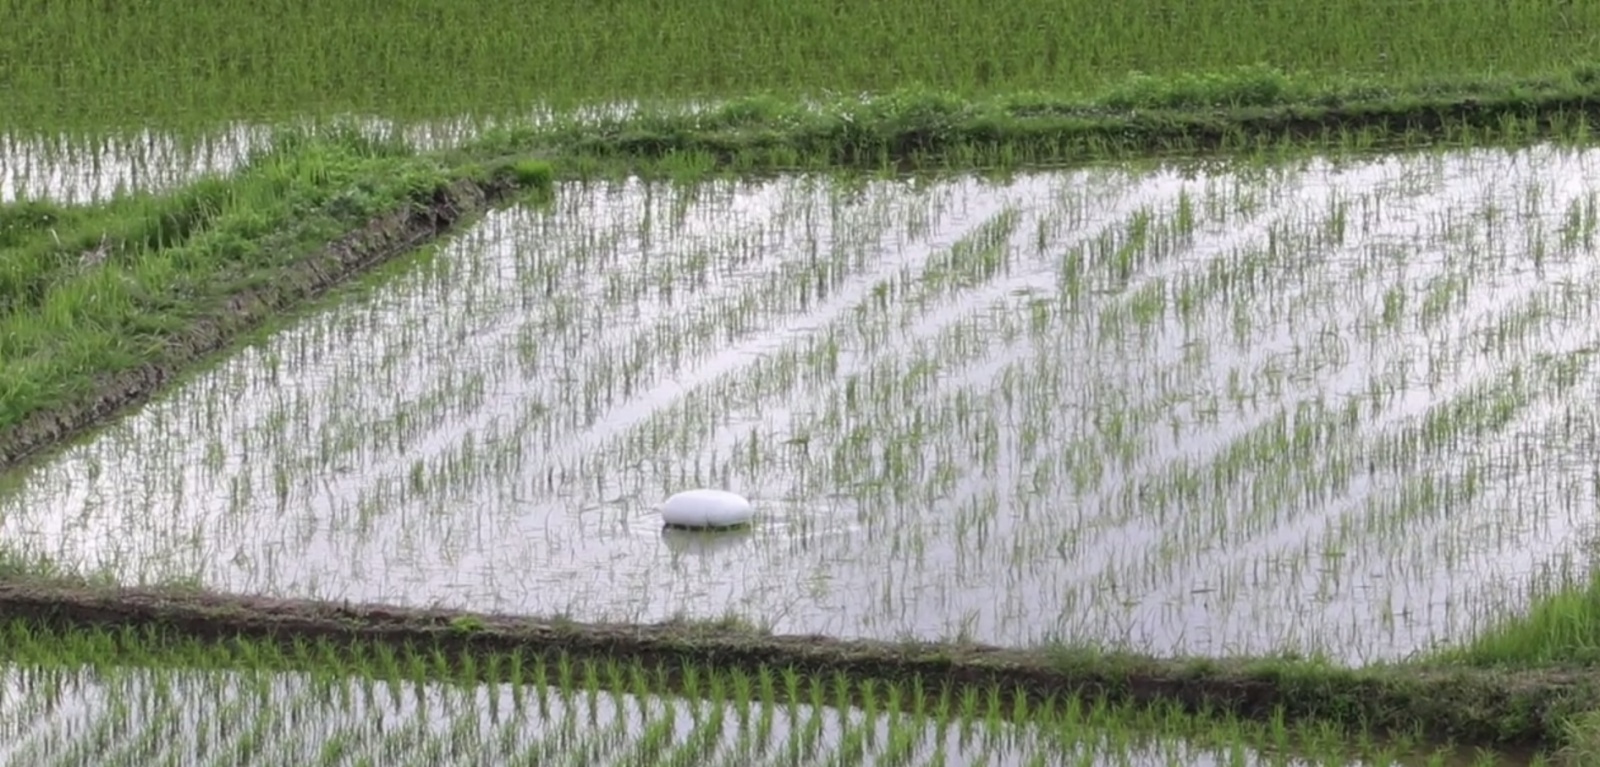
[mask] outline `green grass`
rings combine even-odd
[[[1061,97],[1038,92],[1009,92],[970,98],[951,92],[915,87],[869,96],[800,101],[764,96],[738,98],[714,107],[653,107],[622,117],[559,120],[549,124],[491,130],[476,145],[550,156],[565,173],[629,172],[691,176],[710,171],[773,171],[849,167],[871,169],[1009,167],[1068,164],[1138,156],[1318,149],[1340,150],[1517,142],[1549,137],[1587,142],[1600,97],[1600,67],[1583,65],[1535,78],[1434,78],[1399,84],[1349,78],[1335,86],[1261,66],[1201,74],[1130,77],[1086,97]]]
[[[488,183],[493,175],[549,189],[549,170],[531,161],[502,169],[446,164],[436,157],[419,155],[401,143],[376,141],[353,131],[318,139],[286,133],[270,148],[256,154],[232,177],[205,177],[169,194],[128,193],[92,206],[66,206],[26,200],[0,206],[0,434],[36,412],[91,397],[105,377],[161,360],[188,327],[233,312],[226,302],[248,291],[273,285],[312,253],[375,217],[430,203],[453,183],[467,179]]]
[[[1495,623],[1462,644],[1437,653],[1433,659],[1444,664],[1458,663],[1483,666],[1526,667],[1554,665],[1574,665],[1591,666],[1600,660],[1600,569],[1590,574],[1587,582],[1574,583],[1531,596],[1530,607],[1525,614],[1517,614]]]
[[[919,3],[908,0],[752,4],[661,0],[643,4],[562,0],[530,6],[436,0],[325,3],[261,2],[118,4],[8,0],[0,5],[0,24],[12,31],[0,40],[0,91],[7,94],[6,122],[33,128],[123,125],[358,113],[404,118],[519,112],[539,102],[560,106],[642,98],[680,99],[768,92],[784,95],[884,91],[916,83],[966,96],[1031,89],[1067,94],[1093,91],[1136,70],[1159,78],[1260,63],[1334,82],[1352,73],[1394,82],[1444,75],[1535,75],[1592,57],[1600,38],[1600,6],[1568,0],[1527,0],[1474,5],[1424,0],[1263,0],[1146,0],[1112,5],[1084,0],[1044,5],[1029,1]]]

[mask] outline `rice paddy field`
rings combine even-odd
[[[442,3],[105,4],[0,0],[0,57],[0,276],[45,297],[1,296],[0,348],[32,350],[0,366],[0,413],[16,424],[42,342],[81,329],[115,341],[94,301],[148,297],[161,240],[112,251],[88,229],[108,200],[171,193],[209,176],[179,239],[225,213],[250,232],[321,214],[419,205],[402,178],[359,178],[360,171],[439,178],[525,151],[557,179],[548,197],[510,200],[254,332],[93,431],[0,472],[0,581],[69,574],[106,584],[538,616],[566,625],[662,623],[771,634],[1126,652],[1161,658],[1313,657],[1334,667],[1504,665],[1534,671],[1596,658],[1597,551],[1600,157],[1590,138],[1600,6],[1556,0],[1465,5],[1417,0],[904,3]],[[916,677],[869,679],[766,665],[665,667],[638,659],[488,652],[460,657],[383,644],[207,642],[93,628],[63,629],[8,615],[0,623],[0,764],[397,764],[1313,766],[1582,764],[1597,721],[1551,723],[1544,750],[1479,751],[1359,726],[1057,696],[1038,702],[992,687],[924,689]],[[1246,122],[1277,108],[1289,125],[1312,104],[1334,149],[1187,155],[1134,113]],[[1026,131],[963,100],[994,97],[1017,119],[1130,120],[1160,156],[1030,164],[1005,141]],[[883,167],[867,174],[778,162],[759,175],[702,172],[751,148],[846,134],[857,113],[881,119]],[[221,182],[289,128],[321,129],[330,119],[450,161],[365,163],[335,152]],[[730,533],[665,530],[649,508],[677,489],[727,487],[753,499],[757,523]],[[956,134],[994,140],[939,173],[904,174],[889,149]],[[1381,100],[1434,99],[1417,119],[1340,123]],[[887,105],[800,119],[797,107],[885,93]],[[551,154],[610,145],[642,167]],[[162,342],[138,335],[114,354],[157,353]],[[1374,151],[1385,131],[1406,133],[1408,150]],[[72,265],[46,264],[46,232]],[[1480,98],[1505,119],[1471,122]],[[176,328],[193,306],[146,324]]]
[[[397,263],[251,343],[92,437],[8,475],[0,496],[0,533],[13,555],[129,583],[183,582],[222,591],[553,615],[580,621],[738,620],[783,633],[976,641],[1006,645],[1061,641],[1173,655],[1316,653],[1350,664],[1416,658],[1526,612],[1537,596],[1586,580],[1596,501],[1593,259],[1597,211],[1595,152],[1546,146],[1258,163],[1170,163],[1020,172],[1003,179],[788,177],[685,185],[627,180],[562,184],[552,206],[501,209],[443,245]],[[647,507],[679,487],[728,486],[754,498],[764,517],[748,532],[663,531]],[[1277,763],[1248,752],[1208,756],[1158,744],[1071,756],[1081,764]],[[148,693],[65,676],[87,713]],[[948,753],[953,763],[1036,763],[1026,748],[1006,756]],[[210,673],[190,681],[225,699],[240,681]],[[514,729],[501,760],[536,747],[519,724]],[[448,705],[469,708],[500,693],[485,689]],[[329,742],[382,740],[341,730]]]
[[[763,91],[789,96],[886,90],[913,82],[964,93],[1096,90],[1138,71],[1158,77],[1266,63],[1327,81],[1360,76],[1391,84],[1426,79],[1536,74],[1590,59],[1600,36],[1600,7],[1570,0],[1525,0],[1466,5],[1435,0],[1143,0],[1111,6],[1082,0],[1041,5],[1020,0],[928,4],[893,0],[791,4],[653,0],[647,4],[551,2],[532,7],[441,0],[213,3],[185,0],[157,5],[7,0],[0,4],[0,25],[23,31],[0,40],[0,91],[7,94],[6,122],[49,131],[241,120],[278,121],[311,113],[376,115],[394,119],[523,115],[542,109],[633,99],[712,99]]]
[[[627,181],[564,186],[549,209],[510,208],[236,354],[97,436],[12,477],[0,501],[0,534],[17,552],[131,582],[190,581],[226,591],[645,621],[736,614],[781,632],[880,637],[960,636],[1001,645],[1068,639],[1176,655],[1316,651],[1351,663],[1403,658],[1464,637],[1586,571],[1595,497],[1593,262],[1588,256],[1599,216],[1594,153],[1543,148],[1393,156],[1249,168],[1109,167],[1018,174],[1006,181],[797,178],[676,186]],[[648,507],[680,487],[727,486],[754,498],[767,519],[746,533],[663,532]]]
[[[160,650],[115,666],[62,665],[62,660],[104,657],[114,646],[139,647],[138,637],[91,632],[62,637],[33,635],[12,625],[7,636],[7,657],[17,662],[0,667],[0,756],[9,764],[334,764],[904,765],[1479,765],[1517,763],[1438,751],[1407,757],[1416,744],[1361,736],[1353,741],[1339,731],[1228,719],[1202,722],[1179,709],[1133,709],[1065,699],[1031,707],[1005,703],[992,690],[930,696],[917,685],[860,683],[847,677],[778,672],[697,674],[689,668],[674,686],[663,681],[676,670],[619,662],[575,661],[567,657],[491,656],[484,665],[446,670],[426,655],[381,653],[352,659],[321,643],[286,652],[246,644],[232,648],[186,645]]]

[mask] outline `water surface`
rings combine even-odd
[[[562,184],[552,208],[501,210],[461,236],[234,355],[92,439],[11,478],[0,496],[0,538],[14,548],[133,581],[180,577],[227,590],[632,620],[739,615],[782,631],[882,637],[949,636],[1012,644],[1060,638],[1177,654],[1319,650],[1352,662],[1405,656],[1466,636],[1585,566],[1600,478],[1595,462],[1596,152],[1539,147],[1256,166],[1105,168],[1021,174],[1006,182],[792,178],[682,186],[636,183]],[[727,535],[665,534],[647,508],[678,488],[722,486],[753,496],[761,516],[751,531]]]

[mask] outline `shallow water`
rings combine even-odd
[[[502,210],[462,236],[233,356],[98,436],[12,478],[0,493],[0,540],[75,567],[109,567],[126,580],[185,577],[230,590],[640,620],[735,613],[782,631],[878,636],[959,636],[1006,644],[1058,637],[1174,654],[1321,650],[1348,662],[1399,657],[1464,636],[1584,566],[1597,496],[1595,416],[1596,153],[1539,148],[1416,155],[1281,167],[1101,169],[1023,174],[1010,181],[854,181],[802,178],[678,187],[632,183],[561,186],[550,210]],[[663,534],[648,507],[679,488],[721,485],[753,496],[760,516],[752,531],[714,538]]]
[[[501,126],[527,127],[574,120],[589,121],[620,118],[639,111],[641,102],[611,101],[559,109],[540,104],[500,115],[461,116],[445,119],[397,121],[363,113],[271,122],[224,120],[201,123],[181,131],[140,128],[101,128],[56,132],[32,132],[0,129],[0,204],[23,199],[47,199],[65,203],[86,203],[104,200],[121,191],[161,192],[205,175],[232,172],[254,152],[270,147],[274,134],[286,128],[314,133],[354,128],[372,136],[402,141],[424,152],[455,146]],[[719,102],[704,100],[677,103],[679,109],[706,109]]]
[[[1239,732],[1219,729],[1203,744],[1091,714],[1034,725],[947,718],[942,726],[935,716],[800,704],[740,705],[674,697],[527,685],[459,686],[321,678],[303,674],[105,667],[98,669],[0,667],[0,763],[76,765],[328,764],[459,765],[588,764],[697,765],[878,765],[1148,767],[1176,765],[1248,767],[1360,767],[1422,763],[1421,759],[1354,758],[1331,746],[1314,753],[1253,747]],[[1464,763],[1444,759],[1428,762],[1441,767]],[[1476,761],[1477,767],[1519,763]]]

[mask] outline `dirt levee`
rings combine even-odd
[[[65,406],[35,413],[14,427],[0,433],[0,471],[4,471],[31,454],[51,446],[109,418],[130,406],[146,400],[202,357],[221,350],[241,334],[258,326],[271,316],[319,295],[341,282],[431,240],[486,207],[509,190],[508,186],[483,186],[471,181],[460,181],[438,191],[428,205],[411,205],[373,220],[292,265],[265,284],[224,298],[208,313],[168,339],[160,357],[97,381],[90,395]]]

